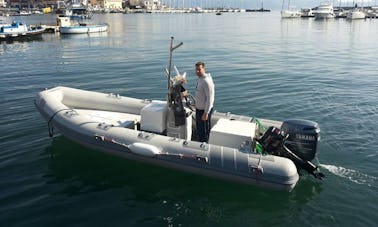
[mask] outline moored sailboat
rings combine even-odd
[[[290,0],[288,0],[288,2],[287,9],[284,9],[284,5],[285,1],[283,0],[281,12],[281,18],[298,18],[302,16],[300,15],[302,15],[300,11],[296,10],[294,10],[292,6],[290,4]]]

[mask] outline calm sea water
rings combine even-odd
[[[249,226],[375,226],[378,222],[378,169],[377,139],[378,135],[378,72],[377,68],[378,46],[378,20],[347,21],[343,20],[316,21],[312,19],[281,20],[278,12],[264,14],[252,13],[200,14],[125,15],[121,14],[95,15],[93,21],[110,23],[110,31],[106,34],[60,36],[56,34],[44,34],[40,40],[28,42],[0,43],[0,226]],[[37,92],[45,88],[61,85],[103,92],[112,92],[139,98],[165,99],[166,82],[163,70],[168,64],[170,36],[175,36],[175,42],[185,43],[174,53],[174,64],[189,75],[188,89],[193,91],[195,79],[193,64],[199,60],[205,61],[216,83],[216,107],[218,111],[282,120],[289,118],[304,118],[318,122],[322,130],[318,156],[327,177],[322,183],[305,174],[292,192],[278,192],[225,182],[112,157],[80,146],[59,135],[52,139],[48,137],[47,125],[32,104]],[[55,16],[31,16],[22,19],[30,23],[54,24]]]

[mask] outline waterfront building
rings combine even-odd
[[[6,6],[6,1],[4,0],[0,0],[0,7],[4,7],[4,9],[7,5]]]
[[[72,5],[76,4],[79,5],[85,5],[98,6],[104,9],[122,9],[122,4],[123,0],[87,0],[75,1],[69,2],[71,1],[53,0],[0,0],[0,8],[2,4],[2,3],[6,4],[7,1],[9,6],[13,8],[24,9],[26,9],[50,7],[57,9],[62,8],[64,8],[71,4]]]
[[[41,8],[50,7],[53,9],[58,9],[67,7],[69,5],[78,4],[104,9],[122,9],[125,3],[131,8],[141,8],[149,10],[156,10],[161,9],[163,5],[160,0],[74,0],[70,1],[64,0],[0,0],[0,7],[4,6],[20,9],[26,9]]]
[[[148,10],[152,10],[161,9],[161,7],[162,5],[160,0],[128,0],[128,3],[131,8],[143,8]]]
[[[96,2],[97,6],[101,7],[99,8],[108,9],[122,9],[122,0],[97,0]],[[92,1],[91,3],[93,4]]]
[[[30,8],[30,2],[27,0],[9,0],[8,3],[11,8],[16,8],[20,9],[25,8]]]
[[[3,1],[9,2],[7,3],[7,7],[22,9],[28,9],[39,8],[48,7],[57,6],[58,0],[17,0],[0,0],[0,2]]]
[[[160,9],[161,7],[161,2],[158,0],[147,0],[145,1],[144,2],[145,8],[148,10],[153,10]]]

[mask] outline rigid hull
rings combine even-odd
[[[106,32],[108,29],[108,25],[106,24],[89,25],[85,24],[77,24],[79,25],[65,26],[61,26],[60,29],[60,33],[65,34],[76,34],[93,33]]]

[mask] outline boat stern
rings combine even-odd
[[[274,189],[281,190],[291,191],[295,186],[299,179],[298,171],[295,164],[289,159],[282,157],[270,155],[255,155],[249,158],[249,171],[254,179],[258,185]]]

